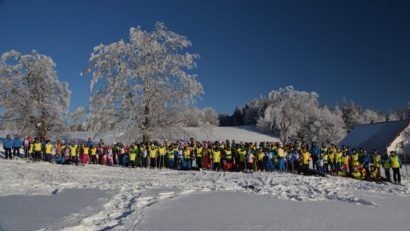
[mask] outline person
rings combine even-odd
[[[12,153],[11,150],[12,150],[13,142],[11,138],[10,139],[10,135],[7,135],[6,138],[3,143],[3,148],[5,152],[5,159],[11,159],[9,160],[13,159]]]
[[[190,169],[198,169],[198,167],[196,157],[196,147],[189,147],[191,151],[190,154]]]
[[[329,150],[329,155],[328,159],[329,157],[330,172],[334,174],[336,173],[336,168],[335,159],[337,151],[337,149],[336,145],[332,144],[330,149]]]
[[[202,156],[203,158],[203,149],[202,145],[198,142],[196,150],[197,158],[197,162],[199,170],[200,169],[202,169],[202,165],[203,161]]]
[[[367,151],[363,151],[363,153],[361,157],[361,163],[363,164],[363,168],[365,169],[367,174],[365,175],[368,177],[370,177],[370,169],[369,169],[371,161],[371,158]]]
[[[246,170],[246,160],[247,152],[246,148],[245,148],[243,143],[241,142],[240,146],[237,151],[239,158],[238,157],[239,161],[239,166],[240,170]]]
[[[51,162],[52,158],[51,159],[52,151],[52,145],[50,141],[47,141],[46,146],[45,144],[45,148],[46,160],[49,162]]]
[[[247,170],[251,170],[256,171],[256,159],[254,154],[255,150],[253,149],[254,147],[252,146],[248,151],[246,158],[247,162]]]
[[[130,158],[128,150],[126,147],[124,147],[122,148],[126,151],[125,152],[123,156],[123,166],[125,167],[129,167]],[[112,163],[113,165],[113,162]]]
[[[311,158],[311,154],[310,153],[306,147],[305,146],[302,150],[301,161],[302,165],[298,172],[298,174],[302,173],[305,174],[309,169],[309,163]]]
[[[386,181],[386,179],[381,177],[378,171],[377,170],[377,169],[373,164],[370,168],[370,173],[369,180],[372,181],[379,183]]]
[[[355,149],[352,149],[351,158],[351,165],[354,166],[358,166],[360,164],[359,161],[359,153],[357,153]]]
[[[265,151],[263,145],[262,145],[258,148],[259,150],[257,152],[258,165],[258,169],[261,171],[266,171],[265,166],[265,160],[264,162],[265,155]]]
[[[152,143],[149,147],[149,153],[150,163],[152,168],[158,167],[157,164],[157,154],[158,150],[156,146]]]
[[[104,165],[105,159],[104,161],[105,147],[104,142],[102,142],[101,143],[102,139],[99,144],[98,145],[98,150],[97,148],[98,156],[98,164],[103,165]]]
[[[320,152],[318,162],[317,164],[319,165],[323,165],[321,166],[323,167],[319,166],[317,170],[318,170],[319,174],[321,172],[323,172],[324,175],[325,169],[324,171],[325,165],[324,167],[325,161],[324,159],[326,158],[327,154],[326,154],[328,149],[330,149],[325,145],[327,144],[323,143],[322,144],[320,148]],[[321,168],[323,169],[320,169]]]
[[[111,166],[114,164],[113,160],[114,150],[112,146],[113,145],[107,145],[105,148],[106,152],[106,156],[105,161],[106,159],[106,165]],[[120,166],[124,166],[123,157],[124,159],[124,153],[121,153],[119,160]]]
[[[149,159],[147,147],[145,144],[142,144],[141,147],[141,156],[140,154],[141,162],[140,160],[141,167],[147,168],[149,165]]]
[[[131,168],[135,168],[136,164],[135,165],[136,161],[136,150],[134,149],[134,145],[130,145],[128,149],[129,151],[128,150],[129,154],[129,161],[130,159],[129,163]]]
[[[381,159],[382,165],[384,169],[384,171],[385,177],[387,181],[391,181],[391,177],[390,172],[391,165],[390,158],[387,152],[386,152],[382,155]]]
[[[34,144],[34,156],[33,161],[39,161],[41,159],[41,155],[42,145],[39,139],[40,138],[36,138]]]
[[[221,170],[221,152],[218,146],[215,145],[213,150],[212,151],[212,158],[213,166],[213,170],[217,171]]]
[[[29,137],[25,138],[23,143],[24,147],[24,157],[25,159],[29,159],[30,158],[29,151],[31,140],[31,139],[32,138]]]
[[[93,147],[94,146],[93,143],[92,139],[89,137],[87,143],[86,147],[87,146],[89,148]]]
[[[330,148],[326,150],[323,154],[323,166],[324,172],[325,174],[329,174],[329,156]]]
[[[390,153],[391,153],[390,157],[391,167],[393,171],[393,177],[394,183],[402,184],[401,183],[400,167],[401,169],[402,167],[402,163],[399,157],[395,151],[391,151]]]
[[[317,162],[319,158],[320,150],[319,146],[315,143],[317,142],[313,142],[312,145],[310,152],[311,154],[313,165],[313,169],[317,169]]]
[[[178,153],[178,150],[177,145],[173,145],[171,148],[171,145],[167,154],[168,160],[168,168],[173,169],[175,168],[175,157]]]
[[[183,152],[183,148],[181,144],[180,146],[179,144],[177,153],[176,158],[177,161],[176,164],[177,169],[179,169],[180,171],[183,162],[184,160]]]
[[[353,165],[353,169],[351,174],[353,178],[357,179],[362,180],[365,178],[365,171],[362,170],[361,166],[357,165]]]
[[[29,153],[28,158],[32,160],[33,161],[35,157],[34,150],[34,141],[31,141],[29,145]]]
[[[15,156],[20,157],[20,149],[22,145],[22,141],[19,135],[17,134],[16,134],[13,140],[12,149],[13,147],[13,156],[15,157],[17,157]]]
[[[161,168],[165,167],[165,160],[166,150],[166,146],[162,143],[161,143],[159,148],[158,149],[159,158],[157,160],[157,165],[160,169]]]
[[[229,144],[223,151],[223,163],[222,167],[224,171],[228,171],[232,169],[233,157],[231,146]]]
[[[282,174],[285,170],[285,161],[286,155],[285,151],[283,147],[283,144],[280,143],[279,146],[277,153],[278,151],[279,163],[279,170]]]
[[[78,146],[73,142],[70,147],[70,151],[71,161],[75,163],[77,166],[78,164],[78,149],[77,151]]]
[[[342,161],[343,153],[347,154],[341,150],[337,150],[336,154],[335,155],[335,164],[336,172],[339,173],[343,171],[342,168]]]
[[[298,170],[298,164],[299,166],[298,160],[300,159],[300,155],[296,147],[294,147],[291,152],[287,155],[287,161],[289,168],[288,166],[288,171],[293,173]]]
[[[97,164],[97,156],[96,158],[97,154],[97,148],[95,146],[91,146],[91,160],[92,164]]]
[[[264,164],[265,170],[265,171],[272,172],[273,170],[273,163],[272,161],[273,157],[273,153],[269,147],[268,146],[265,150]]]
[[[85,146],[84,142],[81,140],[80,139],[80,143],[78,147],[78,150],[77,150],[79,154],[79,162],[82,163],[83,163],[84,155],[83,151]]]
[[[89,162],[89,153],[90,147],[87,145],[83,146],[82,152],[83,154],[83,164],[88,164]]]
[[[55,146],[55,153],[56,157],[58,157],[62,156],[62,146],[60,140],[57,140],[57,142]]]
[[[317,171],[320,175],[324,175],[325,174],[324,169],[323,155],[322,153],[320,154],[319,155],[317,163]]]
[[[378,153],[376,149],[374,149],[373,152],[372,159],[373,165],[375,168],[377,172],[377,175],[380,176],[380,171],[381,161],[381,157],[379,153]]]
[[[344,152],[342,155],[342,165],[341,170],[337,173],[342,176],[346,176],[349,175],[350,171],[349,166],[350,168],[350,160],[351,160],[349,155],[347,155],[347,152]]]

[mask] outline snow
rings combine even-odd
[[[106,192],[114,192],[114,196],[105,201],[94,213],[77,213],[62,217],[53,227],[45,225],[43,230],[53,230],[54,226],[67,230],[153,230],[170,225],[166,230],[191,230],[194,217],[204,217],[204,221],[198,221],[199,227],[193,230],[269,230],[272,225],[279,226],[278,230],[299,230],[303,227],[310,229],[325,230],[329,227],[334,227],[338,230],[348,230],[348,226],[339,228],[334,226],[358,222],[358,230],[370,230],[370,228],[389,227],[393,230],[408,230],[410,220],[402,218],[410,208],[410,192],[408,179],[403,179],[404,186],[388,184],[380,184],[339,177],[313,177],[290,174],[268,173],[257,172],[252,174],[224,172],[200,171],[183,171],[151,169],[130,169],[114,167],[90,165],[86,166],[58,165],[47,163],[29,163],[19,160],[8,160],[0,159],[0,200],[6,200],[12,195],[45,195],[51,197],[62,193],[66,190],[95,189]],[[320,216],[331,219],[330,224],[321,222]],[[305,217],[306,213],[317,217],[312,220]],[[58,207],[58,204],[50,203],[50,207]],[[215,214],[209,217],[199,215]],[[380,220],[373,217],[384,216]],[[160,224],[152,224],[161,219]],[[77,196],[81,197],[83,193],[79,192]],[[19,221],[25,224],[25,218]],[[225,221],[232,219],[232,224]],[[0,220],[4,215],[0,212]]]
[[[53,196],[39,195],[32,196],[28,195],[16,195],[0,197],[0,230],[35,230],[47,226],[51,229],[57,230],[62,228],[59,223],[63,217],[75,216],[88,216],[95,212],[105,201],[108,198],[113,197],[111,192],[93,189],[68,189],[58,193],[51,195]],[[70,220],[65,220],[65,225],[70,224]],[[24,222],[21,222],[23,218]]]
[[[227,192],[214,192],[212,193],[200,193],[172,200],[163,201],[148,208],[145,213],[145,218],[137,228],[142,231],[169,230],[187,231],[194,230],[223,230],[227,231],[248,230],[311,230],[324,231],[333,230],[342,231],[359,230],[363,231],[386,230],[408,230],[410,223],[408,219],[408,199],[395,196],[388,196],[384,199],[377,198],[377,196],[368,196],[377,202],[381,207],[362,206],[334,201],[316,201],[292,202],[247,194]],[[396,214],[392,217],[387,215],[390,213]]]
[[[270,136],[265,134],[261,134],[256,128],[257,127],[250,125],[245,126],[233,127],[214,127],[208,130],[204,130],[200,128],[191,127],[183,129],[188,132],[187,138],[191,136],[201,141],[209,140],[214,141],[224,141],[228,139],[230,140],[234,140],[237,142],[243,141],[252,142],[260,142],[264,141],[275,142],[281,141],[276,137]]]
[[[254,125],[246,125],[248,126],[228,127],[213,127],[205,129],[198,127],[190,127],[184,128],[186,134],[179,134],[173,137],[172,141],[179,140],[188,140],[192,137],[200,141],[209,141],[207,140],[216,141],[234,140],[237,142],[243,141],[252,142],[260,142],[264,141],[275,142],[280,142],[280,139],[276,137],[260,133]],[[93,140],[98,142],[101,138],[107,143],[117,142],[120,141],[117,136],[122,135],[111,132],[107,132],[97,137]],[[69,138],[74,139],[81,139],[86,140],[90,137],[92,137],[92,134],[88,132],[72,132],[67,134],[69,134]],[[15,135],[15,132],[2,130],[0,132],[0,137],[6,137],[7,134]]]

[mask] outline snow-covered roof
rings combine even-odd
[[[361,148],[369,152],[375,149],[380,152],[384,152],[387,148],[400,134],[404,129],[410,125],[410,120],[403,120],[399,121],[385,122],[378,123],[357,125],[340,143],[340,145],[346,145],[356,149]]]

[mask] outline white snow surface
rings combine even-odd
[[[149,230],[146,222],[152,222],[153,216],[161,219],[158,215],[170,208],[166,203],[179,200],[186,201],[191,196],[200,195],[207,197],[216,193],[240,193],[235,194],[237,198],[233,213],[241,208],[245,211],[251,210],[249,214],[239,213],[249,220],[248,226],[226,226],[224,230],[266,230],[269,221],[261,226],[253,225],[252,221],[270,211],[265,207],[260,210],[256,207],[249,207],[248,203],[242,203],[241,198],[245,200],[250,196],[255,197],[255,203],[277,206],[276,209],[286,211],[290,214],[291,208],[306,210],[307,214],[315,215],[315,209],[310,214],[309,209],[316,206],[318,210],[328,204],[336,208],[334,203],[338,203],[340,208],[358,212],[363,211],[379,211],[375,214],[384,214],[388,217],[378,222],[392,221],[392,226],[397,220],[396,208],[392,204],[400,206],[402,211],[409,211],[410,207],[410,185],[407,179],[403,179],[404,186],[389,184],[379,184],[347,178],[329,176],[324,178],[319,177],[288,174],[256,172],[252,174],[246,173],[217,172],[209,171],[180,171],[164,169],[130,169],[126,168],[92,165],[83,166],[65,165],[58,165],[47,163],[30,163],[20,160],[8,160],[0,159],[0,198],[6,198],[10,195],[50,195],[57,194],[67,189],[96,189],[109,192],[114,192],[114,196],[108,200],[92,214],[83,213],[71,215],[60,220],[60,225],[51,227],[62,227],[66,230]],[[204,208],[206,213],[217,212],[221,199],[216,198],[213,202],[203,203],[204,199],[194,199],[198,202],[192,206]],[[298,221],[297,215],[293,216],[284,216],[279,230],[297,230],[304,226],[290,226],[294,229],[285,228],[284,224]],[[218,230],[223,227],[224,223],[215,224],[201,222],[202,226],[193,230]],[[404,230],[399,227],[410,227],[410,222],[404,219],[397,230]],[[346,212],[328,209],[322,211],[334,211],[336,216],[345,216]],[[228,219],[232,214],[219,213],[222,219]],[[329,227],[318,224],[317,230],[328,230]],[[378,227],[376,218],[376,223],[368,224],[372,227]],[[178,230],[174,224],[169,230]],[[49,226],[42,230],[53,230]],[[340,219],[349,219],[349,217],[340,217]],[[189,230],[189,226],[185,226],[185,230]]]
[[[273,142],[280,142],[280,139],[276,137],[261,133],[254,125],[244,125],[246,126],[226,127],[208,127],[210,128],[191,127],[183,128],[184,132],[176,135],[170,139],[171,141],[182,140],[188,141],[192,137],[199,141],[217,141],[234,140],[237,142],[243,141],[244,142],[260,142],[264,141]],[[107,132],[97,137],[93,140],[99,142],[99,139],[103,139],[107,143],[119,142],[122,141],[118,138],[122,133],[116,133],[112,132]],[[88,132],[69,132],[69,139],[81,139],[86,140],[93,135]],[[6,137],[7,134],[11,134],[13,138],[13,134],[16,132],[10,131],[0,130],[0,137]]]

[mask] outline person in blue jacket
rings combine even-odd
[[[5,151],[5,159],[10,159],[14,158],[12,156],[11,148],[12,150],[12,142],[13,144],[11,137],[10,139],[10,135],[7,135],[7,136],[3,143],[3,147]]]
[[[22,141],[19,135],[17,134],[16,134],[13,140],[12,144],[13,152],[13,156],[15,157],[17,157],[15,156],[20,157],[20,149],[22,146]]]
[[[265,150],[264,165],[265,171],[272,172],[273,170],[273,155],[274,155],[272,150],[271,150],[268,146]]]
[[[319,170],[318,167],[317,163],[319,158],[320,150],[319,146],[315,143],[317,142],[313,142],[312,145],[310,152],[312,157],[313,163],[313,169]]]
[[[93,140],[92,142],[91,138],[88,138],[87,145],[90,149],[93,145]]]
[[[363,163],[363,167],[365,168],[367,175],[366,173],[366,177],[370,176],[370,169],[369,169],[371,161],[372,161],[371,156],[366,152],[368,151],[364,151],[364,153],[361,158],[361,162]]]

